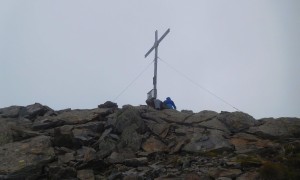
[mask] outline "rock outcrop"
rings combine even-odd
[[[38,103],[24,107],[20,106],[13,106],[0,109],[0,179],[86,179],[90,180],[105,179],[217,179],[300,179],[300,118],[284,118],[274,119],[270,118],[258,120],[243,112],[223,112],[203,111],[196,113],[189,111],[179,112],[175,110],[165,109],[159,111],[146,106],[135,107],[128,105],[118,108],[117,103],[107,102],[92,110],[73,110],[69,109],[57,111]]]

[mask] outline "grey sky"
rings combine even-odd
[[[108,100],[114,100],[123,89],[153,60],[154,54],[150,54],[146,60],[144,55],[154,43],[154,33],[157,29],[160,37],[169,27],[171,31],[159,46],[159,57],[199,84],[227,101],[239,109],[257,118],[267,117],[300,116],[300,1],[296,0],[213,0],[195,0],[191,1],[163,0],[142,1],[138,0],[90,0],[86,1],[72,0],[30,0],[26,1],[16,0],[1,0],[0,5],[0,82],[1,86],[0,107],[15,105],[27,105],[38,101],[54,109],[73,108],[93,108]],[[163,62],[158,63],[158,97],[163,100],[168,96],[174,100],[179,110],[188,108],[197,112],[202,110],[227,111],[235,111],[234,109],[203,90],[180,75]],[[115,101],[120,105],[129,104],[136,105],[145,104],[146,94],[152,87],[153,65]]]

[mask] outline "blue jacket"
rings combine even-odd
[[[167,97],[165,101],[164,102],[165,105],[170,109],[176,109],[175,103],[170,99],[172,98]]]

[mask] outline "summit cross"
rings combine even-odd
[[[170,27],[158,40],[158,32],[156,29],[155,34],[155,40],[154,44],[149,51],[145,54],[145,59],[154,49],[155,51],[154,68],[153,87],[154,86],[153,90],[151,90],[148,94],[148,99],[153,97],[151,96],[153,95],[149,95],[153,93],[154,98],[156,99],[157,97],[157,67],[158,51],[158,47],[160,43],[170,31]]]

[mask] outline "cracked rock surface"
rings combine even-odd
[[[86,179],[90,180],[111,179],[208,179],[228,180],[265,179],[300,179],[300,118],[269,118],[257,120],[250,115],[242,112],[217,112],[205,110],[197,113],[186,111],[179,112],[175,110],[167,109],[159,111],[146,106],[132,106],[128,105],[118,108],[117,103],[107,102],[94,109],[76,110],[68,109],[56,111],[47,106],[37,103],[25,107],[21,106],[13,106],[0,109],[0,179]]]

